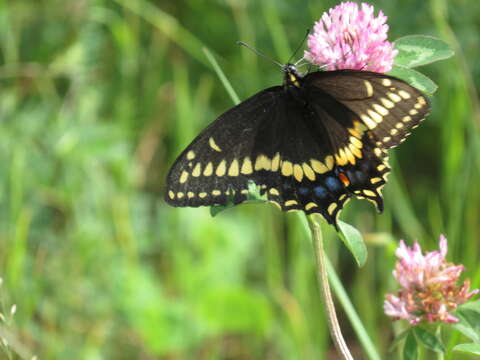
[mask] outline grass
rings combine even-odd
[[[295,214],[283,214],[269,205],[243,205],[211,219],[208,209],[173,209],[163,202],[165,174],[173,160],[197,133],[232,104],[202,48],[209,48],[241,99],[282,80],[277,68],[234,44],[241,39],[282,62],[287,60],[314,20],[334,2],[225,1],[221,2],[123,0],[66,1],[0,1],[0,276],[4,280],[0,293],[5,314],[14,303],[18,307],[12,323],[1,328],[28,353],[43,359],[322,359],[332,350],[318,294],[312,248]],[[428,249],[436,247],[440,232],[449,237],[451,261],[465,264],[474,287],[480,286],[478,233],[480,229],[480,133],[478,20],[480,9],[474,0],[448,2],[444,0],[391,2],[386,0],[371,2],[389,15],[392,39],[417,32],[441,37],[456,48],[457,57],[421,69],[439,84],[430,118],[395,152],[394,178],[385,189],[386,212],[378,216],[368,202],[352,201],[341,217],[361,230],[369,248],[368,264],[360,270],[331,229],[323,228],[330,257],[371,338],[384,359],[393,335],[390,321],[382,313],[383,295],[394,286],[391,273],[397,239],[417,240]],[[362,352],[345,316],[339,313],[348,341],[357,354]]]

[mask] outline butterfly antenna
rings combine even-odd
[[[308,36],[310,32],[310,29],[308,29],[307,28],[306,33],[303,39],[290,58],[287,63],[290,63],[291,61],[292,60],[303,45]],[[303,58],[299,60],[301,60],[304,58],[302,57]]]
[[[237,41],[237,45],[243,46],[247,48],[253,52],[257,55],[283,68],[284,66],[284,65],[261,53],[257,50],[249,45],[241,41]]]

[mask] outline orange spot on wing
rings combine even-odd
[[[347,176],[343,173],[339,173],[338,177],[339,177],[340,181],[341,180],[345,187],[349,186],[350,185],[350,181]]]

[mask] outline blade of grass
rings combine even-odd
[[[237,94],[233,88],[231,84],[218,64],[212,53],[210,52],[208,48],[204,47],[203,51],[207,57],[207,58],[213,67],[214,70],[221,81],[230,97],[235,105],[239,104],[240,100]]]
[[[120,0],[112,0],[136,14],[146,21],[150,23],[162,32],[167,38],[176,43],[194,58],[205,65],[208,65],[201,53],[201,49],[206,45],[177,21],[177,19],[174,17],[148,2],[143,0],[132,1]]]

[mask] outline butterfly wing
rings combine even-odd
[[[401,143],[410,134],[409,130],[414,128],[428,115],[430,108],[428,100],[420,91],[401,80],[384,74],[366,71],[348,70],[337,70],[339,71],[316,72],[309,74],[304,78],[306,86],[314,93],[319,90],[345,106],[355,114],[357,119],[367,127],[367,134],[376,147],[383,149],[389,149]]]
[[[226,112],[211,124],[185,149],[172,166],[167,177],[167,191],[165,199],[172,206],[188,206],[192,207],[225,204],[233,197],[234,203],[239,203],[247,199],[248,180],[258,181],[258,176],[255,172],[255,159],[252,153],[260,126],[269,119],[273,121],[277,113],[276,109],[284,92],[283,88],[279,86],[267,89],[255,95]]]
[[[329,138],[330,150],[334,158],[335,175],[342,181],[347,194],[352,194],[359,198],[365,198],[375,203],[379,211],[383,211],[383,202],[380,190],[386,182],[386,176],[390,170],[388,165],[387,150],[399,144],[409,135],[409,130],[417,126],[429,112],[430,107],[425,96],[419,91],[403,81],[387,75],[364,71],[340,70],[338,71],[316,72],[307,75],[303,80],[303,91],[305,99],[316,115],[317,126],[325,126]]]
[[[374,73],[351,71],[334,71],[330,72],[318,72],[307,75],[298,89],[286,90],[282,87],[275,87],[264,90],[223,114],[198,136],[177,159],[167,177],[167,202],[174,206],[195,206],[225,204],[230,200],[237,204],[246,200],[249,180],[253,181],[269,199],[283,210],[302,210],[307,213],[321,213],[329,223],[336,225],[336,220],[346,201],[353,196],[373,201],[379,210],[384,209],[380,190],[386,181],[385,177],[389,170],[385,159],[386,149],[397,144],[407,135],[408,129],[417,124],[428,108],[418,99],[423,95],[400,80]],[[411,109],[416,109],[419,114],[410,114]],[[411,116],[411,120],[403,121],[404,116]],[[405,100],[401,105],[397,96]],[[389,132],[391,139],[383,139]],[[391,133],[392,128],[399,131],[395,134]],[[385,79],[389,79],[388,90]],[[372,115],[371,108],[378,115]],[[418,104],[422,104],[422,109],[418,109]]]

